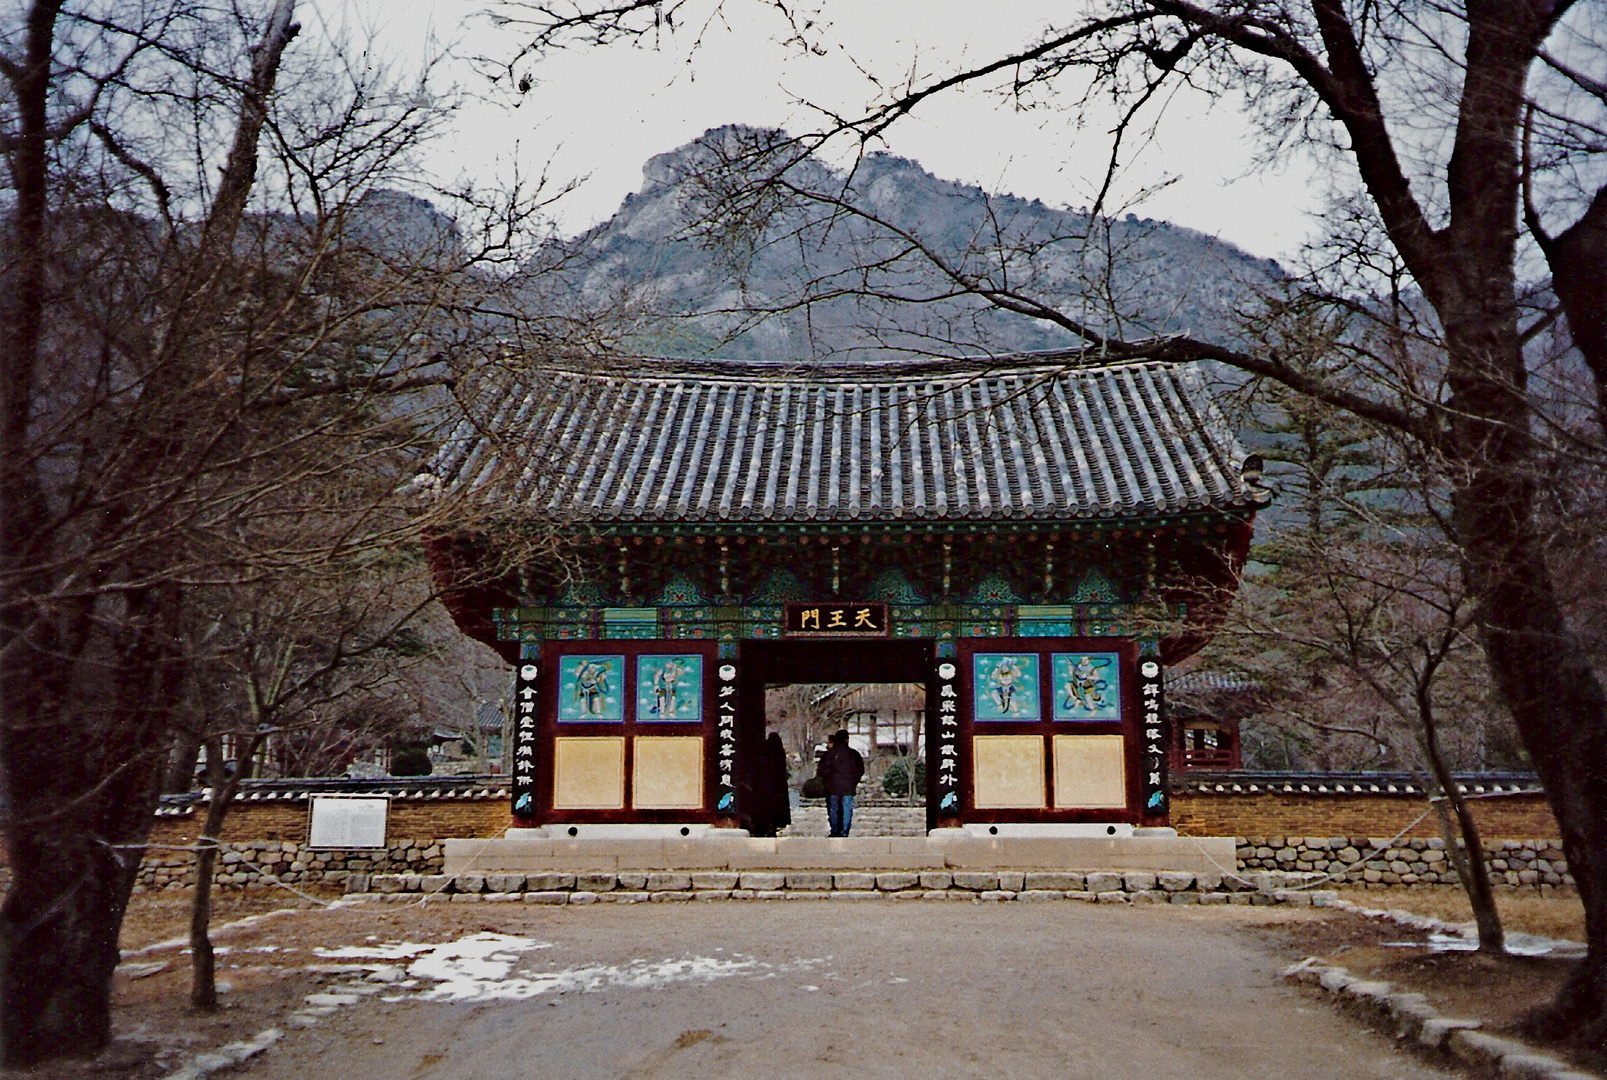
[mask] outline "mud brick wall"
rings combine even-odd
[[[1301,794],[1263,791],[1259,793],[1174,793],[1171,799],[1171,822],[1180,834],[1200,836],[1299,836],[1322,837],[1338,835],[1393,837],[1430,808],[1422,797],[1379,794]],[[1559,827],[1541,794],[1504,796],[1470,801],[1482,840],[1551,838],[1560,835]],[[1430,813],[1407,832],[1407,838],[1439,838],[1438,815]]]
[[[448,838],[500,836],[505,830],[517,824],[512,815],[509,800],[505,798],[465,799],[417,801],[393,800],[389,813],[388,835],[395,837],[433,837]]]
[[[444,798],[424,800],[392,799],[388,812],[387,833],[388,838],[450,838],[498,836],[514,823],[507,799]],[[311,808],[306,800],[241,803],[231,808],[226,818],[221,841],[275,840],[302,843],[307,842]],[[186,816],[158,818],[150,836],[150,844],[190,845],[195,842],[205,821],[205,804]]]

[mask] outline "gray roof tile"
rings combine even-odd
[[[1210,399],[1193,365],[1153,362],[1096,365],[1031,354],[1016,358],[819,366],[654,359],[619,360],[600,367],[554,363],[524,383],[486,392],[485,427],[464,426],[446,443],[429,471],[449,486],[476,488],[508,507],[538,518],[613,523],[1116,519],[1259,507],[1266,499],[1239,474],[1244,454]]]

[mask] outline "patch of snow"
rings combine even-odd
[[[440,947],[427,943],[393,942],[380,945],[350,946],[333,949],[318,947],[313,950],[316,955],[327,958],[338,959],[362,959],[389,960],[410,959],[429,950]]]
[[[1548,938],[1543,936],[1517,932],[1506,932],[1505,937],[1505,954],[1515,956],[1550,956],[1560,958],[1584,957],[1587,948],[1583,943]],[[1429,935],[1428,948],[1431,953],[1476,951],[1479,945],[1476,936],[1471,939],[1458,935],[1435,933]]]
[[[133,980],[144,978],[158,973],[164,970],[169,966],[167,961],[153,961],[151,962],[135,962],[123,963],[117,966],[115,973]]]
[[[705,982],[751,972],[769,966],[750,959],[729,959],[714,957],[671,958],[659,961],[633,960],[621,965],[591,965],[554,971],[512,975],[513,968],[524,953],[551,947],[550,943],[508,935],[484,932],[431,948],[419,955],[407,971],[413,978],[434,980],[435,985],[419,994],[423,999],[467,1003],[495,1000],[523,1000],[542,995],[594,991],[609,988],[648,989],[672,984]]]

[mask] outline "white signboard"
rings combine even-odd
[[[311,801],[311,819],[308,845],[313,848],[385,848],[388,801],[386,797],[349,797],[314,797]]]

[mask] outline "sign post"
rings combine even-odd
[[[1163,721],[1163,670],[1160,661],[1152,657],[1141,657],[1138,663],[1138,676],[1143,742],[1143,814],[1146,819],[1165,819],[1168,814],[1168,798],[1166,788],[1166,752]]]
[[[737,748],[736,721],[739,682],[737,661],[733,658],[721,660],[717,671],[715,756],[716,772],[714,791],[714,812],[721,817],[734,819],[736,815],[734,773]]]
[[[936,665],[933,687],[936,704],[936,738],[929,750],[928,769],[935,769],[935,790],[937,803],[934,819],[938,828],[959,826],[960,806],[958,688],[958,667],[952,659],[940,659]]]
[[[514,691],[513,720],[514,724],[511,786],[512,812],[517,817],[531,819],[536,815],[535,788],[535,760],[537,741],[540,665],[536,659],[522,659],[517,666]]]

